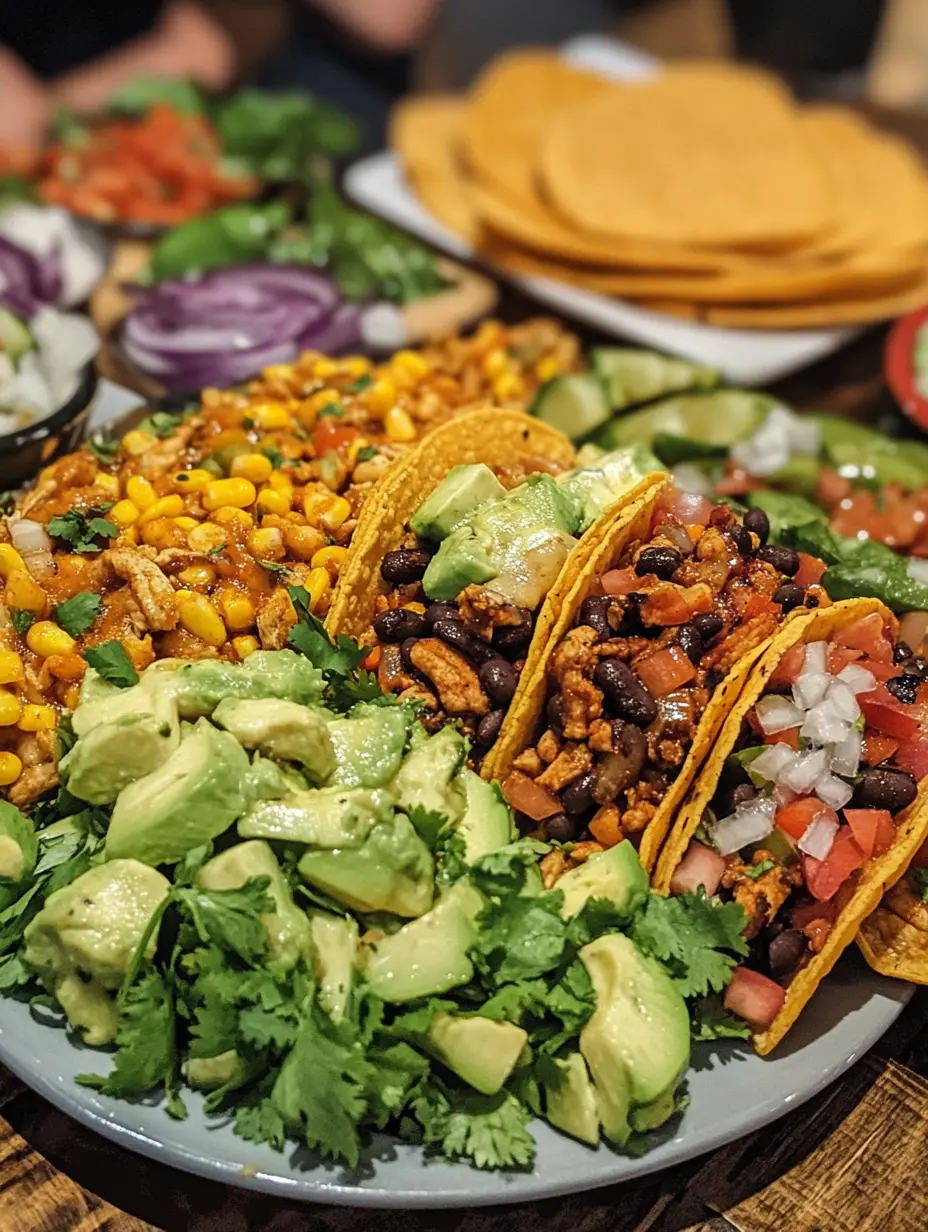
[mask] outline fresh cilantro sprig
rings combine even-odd
[[[34,613],[21,609],[14,609],[10,610],[11,621],[16,632],[19,636],[23,637],[35,621],[36,617]]]
[[[57,624],[73,637],[78,638],[91,627],[99,614],[102,601],[102,595],[89,591],[82,591],[54,607],[53,618]]]
[[[109,641],[98,646],[85,649],[83,655],[86,662],[106,681],[121,688],[131,687],[139,683],[139,675],[121,643],[117,641]]]
[[[710,899],[701,887],[698,892],[669,897],[651,894],[634,921],[631,936],[640,948],[663,963],[683,996],[690,997],[720,992],[728,983],[734,968],[749,951],[743,933],[748,919],[742,907],[735,902],[721,903]]]
[[[103,550],[99,539],[110,539],[116,537],[118,531],[117,527],[102,515],[113,506],[109,503],[82,510],[72,508],[64,514],[51,518],[45,528],[49,535],[68,544],[73,552],[87,554]]]
[[[358,702],[393,704],[393,699],[384,695],[377,682],[376,676],[360,667],[370,650],[340,633],[333,642],[326,633],[323,623],[312,613],[310,597],[304,586],[296,585],[287,588],[298,617],[298,623],[289,630],[288,644],[307,658],[322,671],[327,683],[327,701],[336,709],[345,711]]]

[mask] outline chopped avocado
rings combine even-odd
[[[207,862],[198,873],[197,881],[205,890],[224,890],[241,888],[250,878],[269,877],[267,892],[276,904],[276,910],[261,917],[268,939],[268,950],[271,960],[284,970],[294,967],[310,950],[310,926],[307,916],[296,905],[273,851],[267,843],[258,839],[234,845]]]
[[[504,496],[507,491],[487,465],[479,464],[454,466],[451,470],[411,519],[410,527],[415,534],[423,539],[440,542],[478,506]]]
[[[584,532],[642,479],[651,472],[663,472],[664,467],[654,454],[642,444],[637,442],[602,455],[593,466],[575,469],[558,477],[556,481],[572,498],[580,510],[578,533]]]
[[[578,440],[598,428],[610,418],[611,411],[604,383],[595,372],[558,376],[542,385],[536,394],[528,412],[565,434],[572,440]]]
[[[561,914],[566,918],[573,916],[591,899],[608,899],[629,917],[644,902],[648,894],[648,877],[642,868],[633,844],[626,840],[600,853],[593,855],[584,863],[568,871],[557,881],[557,889],[565,895]]]
[[[663,1093],[650,1103],[632,1109],[629,1118],[632,1130],[637,1133],[646,1133],[663,1125],[673,1114],[676,1109],[676,1090],[678,1083],[675,1079]]]
[[[189,662],[169,659],[158,662],[145,673],[163,673],[174,696],[182,719],[209,716],[221,700],[228,698],[247,699],[279,698],[306,705],[320,701],[324,688],[322,673],[304,656],[288,650],[274,651],[255,651],[240,665],[217,660],[204,660]]]
[[[38,841],[33,824],[18,808],[6,801],[0,800],[0,911],[14,902],[21,892],[23,882],[30,878],[35,868],[38,854]]]
[[[212,1057],[189,1057],[182,1066],[184,1076],[192,1087],[206,1091],[213,1090],[232,1082],[242,1070],[240,1057],[234,1048]]]
[[[19,361],[26,352],[36,349],[36,341],[26,322],[21,318],[5,307],[0,307],[0,348],[8,357],[14,367],[18,367]]]
[[[476,1017],[459,1017],[439,1012],[432,1021],[424,1044],[433,1055],[472,1087],[486,1095],[492,1095],[500,1091],[515,1067],[528,1040],[527,1032],[511,1023]]]
[[[497,784],[487,782],[466,767],[459,772],[458,781],[463,785],[465,798],[465,810],[456,827],[463,837],[467,862],[472,863],[484,855],[506,846],[516,837],[511,813]]]
[[[80,1030],[86,1043],[95,1047],[114,1040],[118,1016],[115,995],[155,910],[170,891],[170,882],[156,870],[133,859],[117,859],[92,868],[47,897],[42,909],[25,929],[25,961],[38,975],[49,992],[56,996],[73,1027]],[[146,953],[150,959],[155,952],[157,937],[152,935]]]
[[[455,883],[428,912],[396,932],[362,946],[365,962],[364,969],[368,984],[385,1001],[399,1003],[442,993],[452,988],[469,982],[473,975],[473,965],[467,954],[478,936],[474,921],[485,903],[478,892],[465,880]]]
[[[213,839],[230,827],[246,808],[245,783],[249,768],[248,758],[233,736],[219,731],[207,721],[201,718],[159,769],[124,788],[116,799],[106,837],[105,850],[108,861],[125,856],[153,866],[179,862],[188,851]]]
[[[293,767],[279,765],[275,762],[255,753],[245,780],[245,790],[248,801],[277,800],[294,792],[307,790],[309,785],[305,777]]]
[[[575,1051],[562,1058],[553,1059],[553,1063],[560,1075],[560,1082],[544,1082],[545,1104],[545,1115],[548,1121],[557,1128],[594,1147],[598,1144],[600,1131],[600,1117],[596,1094],[585,1060],[580,1052]]]
[[[72,794],[93,804],[105,804],[114,801],[123,788],[158,769],[180,745],[180,728],[177,707],[170,691],[156,674],[146,673],[137,685],[126,689],[114,689],[112,694],[90,701],[81,700],[72,717],[72,727],[79,740],[59,764],[63,779]]]
[[[725,389],[714,392],[686,394],[667,398],[642,409],[613,419],[595,434],[594,441],[607,451],[637,442],[652,448],[655,436],[661,434],[698,440],[708,444],[726,447],[748,438],[758,429],[775,403],[771,397],[752,391],[736,389]]]
[[[390,786],[400,809],[424,808],[442,813],[454,824],[462,815],[465,807],[465,793],[463,784],[458,775],[467,758],[467,743],[458,731],[449,726],[443,728],[408,753]]]
[[[663,968],[644,954],[623,933],[605,934],[580,949],[580,957],[590,976],[596,996],[597,1008],[580,1033],[580,1049],[593,1077],[604,1134],[614,1142],[624,1146],[632,1131],[631,1117],[635,1108],[654,1104],[675,1086],[689,1062],[690,1046],[689,1016],[684,1000]]]
[[[333,850],[308,850],[300,860],[297,868],[304,879],[355,911],[363,912],[384,911],[405,917],[420,917],[432,905],[434,866],[429,850],[406,817],[400,813],[390,821],[375,825],[361,845]]]
[[[454,599],[466,585],[494,581],[493,590],[512,603],[535,609],[552,585],[573,545],[581,514],[573,499],[548,474],[536,473],[500,499],[487,502],[474,511],[445,538],[429,564],[422,583],[426,594],[433,599]]]
[[[593,370],[604,383],[608,400],[613,412],[623,411],[632,406],[688,391],[707,391],[719,386],[720,374],[717,370],[652,351],[634,348],[614,347],[591,348],[590,359]]]
[[[403,706],[362,705],[354,706],[348,717],[335,720],[329,724],[329,735],[334,753],[335,766],[330,776],[330,784],[343,787],[379,787],[389,782],[399,770],[408,732],[409,716]]]
[[[321,911],[312,911],[309,916],[314,955],[314,966],[320,1002],[333,1021],[338,1024],[343,1018],[357,966],[359,951],[359,932],[357,922],[349,917],[340,917]]]
[[[393,815],[393,798],[387,791],[373,789],[348,789],[335,787],[293,793],[279,800],[258,802],[239,822],[237,828],[241,837],[302,843],[327,849],[360,847],[376,824],[390,820]]]
[[[242,746],[250,750],[258,750],[273,759],[300,763],[313,780],[321,783],[333,772],[336,762],[327,723],[329,713],[283,699],[274,698],[247,700],[229,698],[219,702],[213,713],[213,721],[234,736]]]

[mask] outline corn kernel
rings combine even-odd
[[[126,496],[141,510],[145,510],[155,503],[157,495],[153,486],[147,479],[139,475],[133,475],[126,481]]]
[[[23,679],[24,672],[22,658],[16,651],[0,647],[0,684],[14,683]]]
[[[326,537],[321,530],[307,525],[291,525],[283,527],[283,537],[288,553],[297,560],[310,561],[317,552],[326,545]]]
[[[397,396],[397,388],[395,383],[390,377],[384,376],[373,382],[363,394],[364,403],[373,413],[383,416],[396,404]]]
[[[250,552],[259,560],[280,560],[285,554],[282,531],[278,528],[267,526],[253,531],[247,541],[247,546]]]
[[[78,684],[72,684],[66,691],[64,697],[64,703],[67,709],[72,711],[76,709],[80,702],[81,696],[81,686]]]
[[[548,355],[541,358],[535,366],[535,374],[538,380],[542,382],[546,382],[559,375],[561,367],[560,361],[553,355]]]
[[[250,514],[244,510],[230,506],[226,506],[214,511],[211,520],[225,528],[237,528],[240,532],[248,533],[254,524],[254,520]]]
[[[269,489],[265,489],[257,497],[257,507],[260,512],[282,516],[290,511],[291,497],[282,492]]]
[[[157,438],[153,434],[138,430],[133,430],[126,433],[121,440],[121,445],[124,451],[132,457],[139,456],[147,451],[155,443]]]
[[[328,357],[322,356],[317,360],[313,366],[313,375],[316,379],[325,380],[330,380],[338,374],[339,370],[339,363]]]
[[[205,522],[188,532],[187,542],[190,549],[204,555],[217,548],[225,546],[229,538],[229,534],[227,530],[211,522]]]
[[[226,428],[211,438],[210,444],[213,451],[224,449],[229,446],[247,446],[249,452],[253,448],[246,431],[242,428]]]
[[[294,376],[295,370],[293,364],[279,364],[275,365],[271,365],[262,370],[262,376],[269,381],[280,381],[287,382]]]
[[[22,704],[18,697],[6,690],[0,690],[0,727],[11,726],[19,722],[22,714]]]
[[[160,551],[172,547],[180,546],[183,541],[184,532],[176,527],[172,518],[158,517],[142,526],[140,532],[142,540],[145,544],[154,547]]]
[[[240,636],[232,639],[231,643],[236,654],[240,660],[243,660],[260,648],[260,644],[258,639],[252,636]]]
[[[208,485],[203,494],[203,503],[206,510],[211,512],[226,506],[243,509],[253,504],[256,500],[257,492],[254,484],[247,479],[239,477],[215,480]]]
[[[416,439],[417,433],[416,427],[407,411],[400,407],[394,406],[384,415],[384,425],[386,434],[389,440],[400,443],[410,442]]]
[[[272,431],[285,430],[292,426],[292,419],[289,413],[283,405],[279,403],[268,402],[268,403],[259,404],[251,410],[250,414],[260,428],[265,431]]]
[[[53,729],[57,726],[58,718],[57,712],[52,706],[27,703],[22,708],[22,712],[17,725],[20,730],[30,732]]]
[[[13,570],[25,570],[25,563],[21,555],[10,543],[0,543],[0,577],[7,579]]]
[[[255,621],[256,613],[254,605],[248,596],[233,587],[228,587],[223,589],[219,597],[219,608],[228,630],[235,632],[241,632],[253,627]]]
[[[358,380],[369,372],[371,365],[369,360],[363,356],[346,356],[341,361],[341,366],[343,373],[352,380]]]
[[[499,376],[507,372],[509,368],[509,358],[504,350],[499,347],[495,347],[486,354],[483,361],[483,369],[485,374],[491,378]]]
[[[524,385],[522,380],[513,373],[507,372],[501,374],[493,379],[492,385],[494,396],[500,401],[508,401],[520,398],[524,392]]]
[[[504,337],[503,327],[499,321],[490,319],[482,322],[476,331],[474,337],[474,345],[479,348],[498,346],[502,344]]]
[[[119,527],[124,528],[131,525],[139,518],[141,510],[135,503],[128,499],[122,499],[115,503],[112,508],[108,511],[107,518]]]
[[[23,769],[23,763],[17,755],[11,752],[0,752],[0,787],[9,786],[18,779]]]
[[[34,613],[40,613],[46,607],[46,594],[25,568],[12,570],[7,579],[4,594],[4,599],[7,607],[25,610]]]
[[[130,545],[133,546],[138,545],[139,541],[138,531],[134,526],[130,526],[121,531],[117,539],[117,543],[122,546]]]
[[[271,489],[286,495],[288,499],[292,499],[293,489],[293,482],[289,475],[281,471],[275,471],[269,476],[268,483]]]
[[[426,610],[426,606],[418,601],[411,601],[402,605],[404,610],[408,610],[420,614],[424,614]]]
[[[402,386],[407,387],[421,380],[431,370],[428,361],[420,354],[411,350],[401,350],[393,355],[390,365],[391,371],[396,381]]]
[[[327,386],[313,393],[300,404],[299,416],[302,423],[312,426],[321,411],[328,406],[334,405],[340,408],[342,395],[340,390]]]
[[[26,634],[26,642],[29,648],[34,653],[44,658],[53,655],[64,655],[73,652],[76,642],[68,633],[53,622],[45,620],[37,622],[30,626]]]
[[[180,516],[173,519],[173,524],[185,532],[193,529],[200,524],[195,518],[188,516]]]
[[[333,494],[322,486],[323,485],[305,488],[303,502],[305,515],[312,525],[319,527],[331,533],[338,529],[352,513],[350,503],[344,498]]]
[[[181,571],[178,575],[178,580],[182,582],[185,587],[205,587],[210,585],[215,581],[216,573],[214,569],[206,565],[192,565]]]
[[[268,479],[273,470],[273,466],[269,458],[263,454],[253,453],[237,455],[232,461],[230,468],[231,476],[244,478],[255,484],[263,483]]]
[[[210,471],[202,468],[195,468],[190,470],[179,472],[174,475],[174,483],[183,494],[189,493],[202,492],[208,485],[214,481],[215,477]]]
[[[210,600],[205,596],[192,591],[180,590],[175,595],[181,625],[189,632],[215,648],[223,645],[227,637],[225,625]]]
[[[183,498],[175,493],[157,499],[144,509],[139,520],[139,526],[143,525],[158,518],[172,518],[182,515],[184,510]]]
[[[347,548],[332,545],[322,548],[312,556],[311,565],[313,569],[320,568],[326,568],[332,578],[337,577],[347,556]]]
[[[306,579],[306,589],[310,598],[310,609],[314,610],[331,586],[331,578],[327,569],[323,568],[313,568]]]
[[[94,480],[94,486],[102,490],[109,498],[118,499],[120,495],[120,484],[118,476],[110,474],[106,472],[98,472]]]

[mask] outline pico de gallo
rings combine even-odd
[[[794,644],[785,654],[746,718],[736,750],[727,758],[714,798],[670,883],[672,893],[703,889],[739,903],[747,916],[745,935],[751,954],[726,991],[725,1005],[759,1031],[769,1027],[783,1006],[791,981],[824,947],[868,862],[892,848],[901,814],[917,798],[918,782],[928,771],[928,662],[913,652],[879,611],[852,620],[829,638]]]

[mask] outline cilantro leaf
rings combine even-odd
[[[372,445],[365,445],[357,453],[355,460],[357,462],[362,462],[370,460],[377,456],[378,452],[377,448]]]
[[[238,1105],[235,1112],[234,1129],[236,1134],[246,1140],[257,1143],[266,1143],[279,1153],[284,1150],[286,1143],[286,1131],[282,1117],[269,1098],[265,1096],[253,1102],[246,1102]]]
[[[398,1115],[408,1103],[412,1093],[426,1078],[430,1069],[429,1061],[405,1041],[386,1044],[375,1044],[369,1053],[373,1066],[372,1080],[368,1093],[368,1107],[365,1119],[370,1121],[379,1129],[385,1128],[389,1120]]]
[[[706,895],[701,887],[697,894],[689,893],[667,898],[651,894],[633,924],[631,937],[640,948],[662,962],[683,996],[706,995],[709,991],[720,992],[728,983],[733,969],[749,950],[742,934],[748,920],[741,906],[734,902],[722,904]]]
[[[697,1041],[709,1041],[726,1038],[750,1039],[750,1028],[748,1024],[725,1009],[719,996],[708,996],[697,1001],[690,1005],[691,1023],[691,1037]]]
[[[118,528],[111,522],[101,516],[111,505],[107,504],[84,510],[73,508],[64,514],[51,518],[45,527],[47,532],[51,537],[67,542],[75,553],[90,553],[102,550],[102,545],[96,541],[100,538],[114,538],[118,533]]]
[[[162,411],[156,411],[144,418],[137,426],[137,430],[148,433],[162,439],[166,438],[174,432],[182,421],[183,415]]]
[[[88,438],[87,447],[99,463],[106,465],[113,461],[120,448],[119,440],[106,441],[103,437],[98,434]]]
[[[406,811],[410,821],[420,837],[426,844],[430,850],[434,850],[442,833],[450,826],[449,818],[443,813],[417,805]]]
[[[540,976],[558,966],[564,956],[567,939],[566,925],[560,913],[564,895],[556,890],[536,897],[510,897],[486,907],[478,918],[479,934],[472,953],[476,965],[489,987],[496,988],[503,984]]]
[[[628,921],[628,913],[622,910],[614,901],[604,898],[593,898],[586,901],[580,911],[571,918],[568,925],[568,936],[572,944],[578,949],[607,932],[623,931]]]
[[[744,871],[744,875],[753,880],[758,880],[761,876],[775,867],[775,863],[772,859],[768,859],[747,867]]]
[[[110,641],[97,646],[85,649],[83,655],[85,660],[104,680],[121,688],[127,688],[139,683],[140,676],[119,641]]]
[[[322,623],[311,612],[309,594],[303,586],[288,587],[288,592],[299,616],[299,623],[291,629],[288,639],[290,645],[308,658],[317,667],[325,672],[340,676],[347,676],[366,656],[369,651],[343,635],[338,635],[334,644],[329,638]]]
[[[393,697],[383,693],[378,683],[376,675],[364,669],[357,669],[347,676],[331,676],[328,683],[328,696],[335,709],[348,710],[357,703],[362,702],[384,705],[392,705],[396,703]]]
[[[274,901],[267,893],[269,877],[250,877],[244,885],[237,889],[207,891],[196,888],[184,888],[176,891],[176,898],[188,910],[201,941],[215,946],[219,949],[235,955],[248,965],[258,963],[265,957],[268,945],[266,932],[260,916],[275,911]]]
[[[470,869],[471,878],[478,889],[489,897],[515,896],[524,888],[529,869],[534,868],[540,856],[550,851],[549,845],[535,840],[523,839],[480,857]]]
[[[10,609],[11,620],[16,633],[21,637],[25,635],[28,630],[36,620],[36,616],[31,612],[21,609]]]
[[[371,385],[373,379],[370,373],[364,373],[353,382],[349,383],[344,386],[345,391],[352,393],[361,392],[366,389]]]
[[[91,627],[99,612],[102,601],[102,595],[88,591],[81,591],[56,606],[53,613],[53,618],[57,624],[73,637],[79,637]]]
[[[441,1154],[450,1159],[466,1159],[479,1168],[528,1168],[534,1160],[535,1144],[527,1129],[530,1112],[511,1093],[505,1090],[491,1097],[471,1090],[453,1089],[434,1077],[412,1101],[411,1110],[422,1131],[417,1137],[431,1154]]]
[[[923,902],[928,903],[928,869],[918,868],[912,868],[910,871],[915,889]]]

